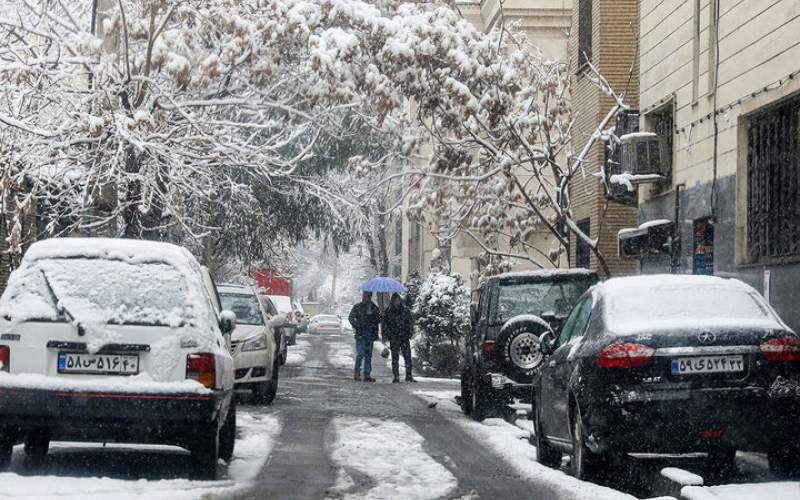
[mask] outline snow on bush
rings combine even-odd
[[[423,368],[429,368],[440,373],[451,374],[457,372],[460,367],[461,359],[460,341],[466,334],[471,326],[470,321],[470,302],[469,293],[460,275],[441,270],[432,272],[421,285],[412,309],[412,313],[416,320],[415,324],[420,334],[416,341],[416,350],[423,363]]]

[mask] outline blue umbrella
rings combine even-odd
[[[368,281],[362,286],[362,290],[366,292],[387,293],[394,293],[392,292],[402,293],[406,291],[406,288],[401,283],[394,279],[386,277],[377,277]]]

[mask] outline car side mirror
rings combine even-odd
[[[556,336],[552,331],[548,331],[539,336],[540,344],[540,351],[546,356],[551,354],[555,351],[556,343]]]
[[[236,325],[236,314],[232,311],[228,310],[224,310],[220,312],[218,320],[219,322],[219,327],[223,335],[231,335]]]
[[[473,325],[477,324],[477,323],[479,319],[479,314],[477,309],[475,305],[474,304],[470,304],[470,316],[471,322]]]

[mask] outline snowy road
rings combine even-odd
[[[459,389],[457,380],[423,379],[417,384],[390,384],[391,375],[376,346],[374,365],[375,385],[352,381],[352,336],[302,336],[283,369],[277,398],[270,407],[252,406],[244,394],[240,401],[236,457],[230,465],[220,465],[220,481],[189,481],[190,463],[188,453],[178,448],[160,447],[54,444],[45,463],[34,466],[26,462],[21,446],[17,446],[10,471],[0,474],[0,499],[243,499],[411,499],[590,499],[617,500],[667,495],[681,496],[680,485],[667,485],[658,473],[661,468],[677,464],[665,459],[642,461],[635,465],[637,482],[621,476],[605,486],[579,481],[564,472],[543,467],[536,462],[536,449],[528,443],[528,420],[518,420],[516,426],[495,417],[478,424],[464,417],[453,400]],[[683,499],[747,500],[765,498],[784,500],[800,498],[800,482],[770,483],[683,488]],[[739,455],[740,475],[732,480],[741,483],[769,480],[763,456]],[[699,461],[684,460],[676,465],[696,470]]]

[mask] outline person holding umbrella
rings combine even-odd
[[[380,309],[372,301],[372,292],[365,289],[362,295],[362,300],[353,306],[348,318],[354,330],[356,345],[356,354],[354,380],[361,381],[361,367],[363,361],[364,382],[376,382],[371,376],[373,343],[378,337],[378,332],[381,319]]]
[[[399,383],[399,356],[402,351],[405,364],[405,380],[408,382],[415,382],[412,375],[412,360],[410,344],[410,340],[413,334],[413,324],[411,314],[398,293],[393,293],[390,304],[384,313],[382,338],[389,341],[392,361],[393,383]]]

